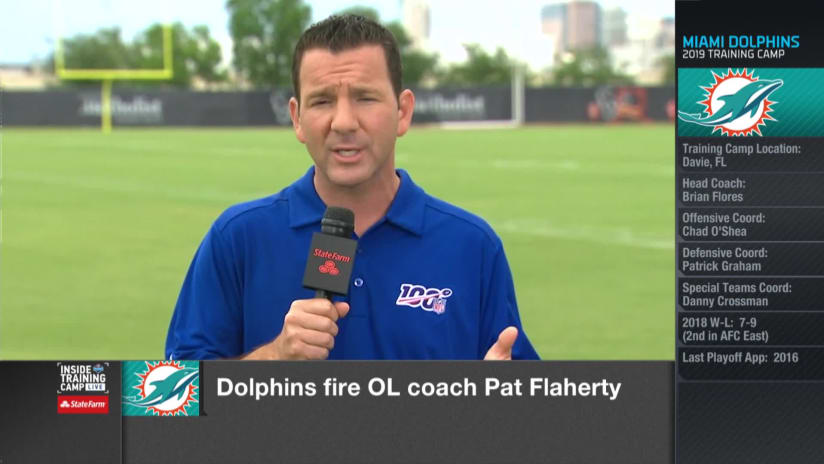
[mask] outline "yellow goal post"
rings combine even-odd
[[[101,130],[105,133],[111,132],[112,126],[112,116],[111,101],[112,81],[117,80],[167,80],[173,77],[172,27],[167,24],[162,27],[163,68],[157,69],[67,69],[65,65],[65,57],[62,37],[57,36],[54,58],[56,75],[62,80],[101,80]]]

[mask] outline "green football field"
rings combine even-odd
[[[2,244],[0,248],[0,359],[161,359],[168,324],[178,292],[194,251],[213,220],[229,205],[276,192],[304,173],[311,159],[289,129],[117,129],[107,136],[94,129],[57,130],[4,129],[2,133]],[[543,359],[672,359],[674,354],[674,133],[671,125],[606,126],[560,126],[468,131],[415,128],[397,144],[397,165],[408,170],[415,181],[430,193],[486,218],[501,236],[513,272],[523,325]]]

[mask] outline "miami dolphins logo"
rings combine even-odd
[[[137,389],[140,394],[129,396],[123,395],[123,404],[143,409],[146,415],[157,415],[164,416],[187,415],[187,408],[198,401],[196,391],[198,387],[195,385],[200,370],[196,367],[188,367],[181,365],[181,361],[160,361],[153,363],[145,360],[145,368],[135,374],[140,380],[132,388]]]
[[[748,73],[746,68],[742,71],[734,72],[730,68],[724,76],[720,76],[713,72],[714,83],[702,88],[705,92],[705,99],[697,102],[705,107],[704,113],[694,114],[678,111],[678,117],[683,121],[704,126],[713,127],[713,133],[719,130],[726,136],[747,136],[753,134],[762,135],[760,127],[765,125],[767,120],[777,121],[769,114],[777,102],[767,98],[784,83],[779,79],[771,80],[754,77],[754,69]]]

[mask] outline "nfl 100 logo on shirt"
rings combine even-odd
[[[421,285],[403,283],[405,284],[401,284],[399,296],[396,300],[396,305],[401,306],[406,306],[414,308],[420,308],[426,311],[433,312],[437,314],[443,314],[446,309],[447,300],[453,293],[451,289],[447,288],[442,289],[434,288],[428,288]]]

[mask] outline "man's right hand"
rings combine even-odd
[[[348,313],[349,309],[348,303],[342,302],[333,303],[326,299],[316,298],[304,300],[294,300],[286,316],[281,333],[272,341],[245,355],[240,359],[257,360],[307,360],[326,359],[334,345],[334,339],[338,332],[337,321]]]

